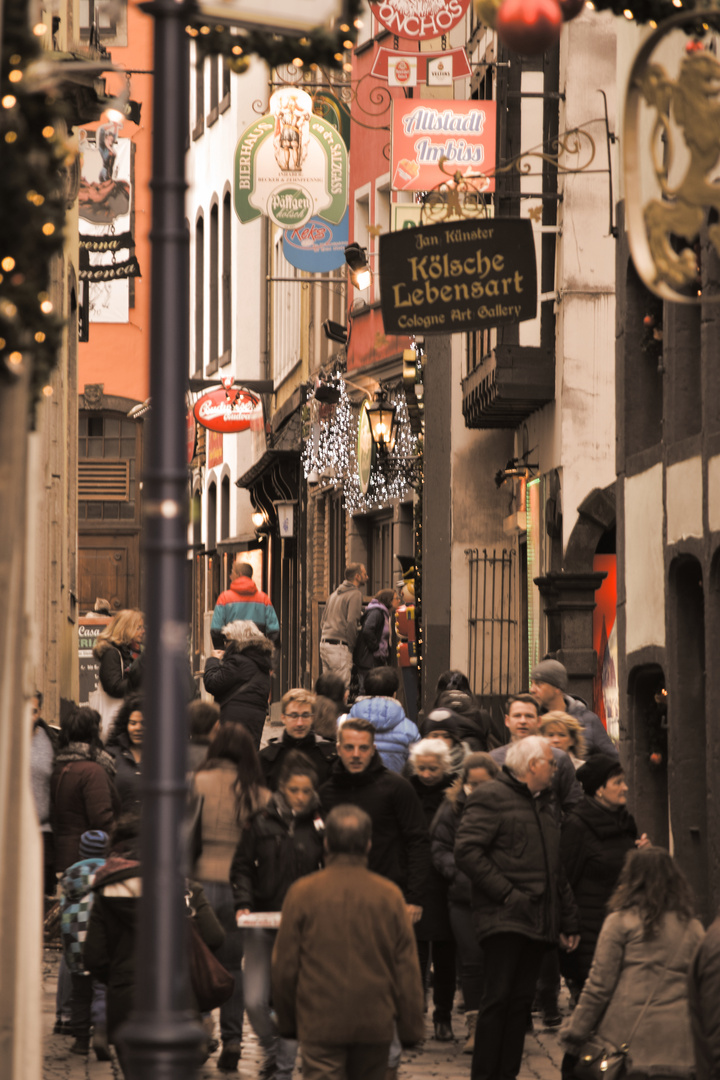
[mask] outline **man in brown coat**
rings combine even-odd
[[[394,1024],[403,1043],[415,1043],[423,1037],[423,990],[415,942],[402,894],[395,884],[369,871],[366,864],[371,842],[371,820],[358,806],[346,804],[335,807],[326,820],[327,867],[296,882],[287,893],[273,953],[272,970],[273,997],[281,1036],[300,1039],[304,1080],[385,1080]]]

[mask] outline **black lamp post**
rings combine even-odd
[[[154,18],[153,168],[150,387],[153,404],[144,474],[144,556],[147,639],[145,702],[146,727],[141,784],[143,807],[141,850],[143,890],[139,916],[134,1009],[120,1036],[127,1062],[126,1075],[136,1080],[192,1080],[200,1063],[203,1032],[190,1009],[187,961],[188,930],[185,903],[181,838],[185,804],[186,741],[185,715],[188,686],[187,612],[185,601],[187,542],[187,473],[185,451],[185,394],[188,376],[188,240],[185,224],[185,140],[188,129],[188,40],[184,30],[189,8],[172,0],[153,0],[140,6]]]

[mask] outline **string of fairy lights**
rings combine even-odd
[[[394,451],[388,455],[385,469],[375,464],[372,470],[367,493],[363,493],[360,484],[357,453],[359,406],[353,405],[341,372],[335,372],[326,377],[327,383],[340,389],[340,399],[336,405],[322,404],[312,399],[308,402],[306,433],[302,454],[304,476],[316,482],[320,491],[342,484],[344,507],[349,514],[365,513],[406,497],[411,489],[417,472],[414,463],[420,449],[419,442],[411,429],[404,389],[399,385],[386,388],[388,402],[396,407],[396,435]]]
[[[54,90],[35,86],[28,68],[41,54],[40,40],[49,27],[41,21],[30,27],[28,4],[20,2],[5,6],[0,87],[0,138],[3,151],[3,167],[0,171],[0,370],[12,378],[21,375],[26,365],[30,366],[31,401],[53,394],[50,378],[62,343],[64,326],[51,298],[52,257],[62,250],[66,208],[64,173],[72,163],[74,152],[67,140],[63,103]]]

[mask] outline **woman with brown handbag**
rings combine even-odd
[[[572,1017],[559,1032],[567,1053],[563,1066],[563,1077],[572,1075],[587,1080],[626,1074],[635,1077],[689,1078],[695,1070],[688,1003],[687,976],[694,952],[703,936],[703,926],[694,916],[691,889],[679,866],[664,849],[650,846],[628,852],[597,945],[592,966]]]

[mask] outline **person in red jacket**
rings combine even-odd
[[[261,633],[276,645],[279,643],[279,621],[269,597],[258,589],[253,579],[253,568],[248,562],[235,561],[231,570],[232,579],[230,588],[219,595],[214,611],[211,624],[211,637],[215,649],[223,649],[225,645],[223,630],[226,625],[239,620],[253,621]]]

